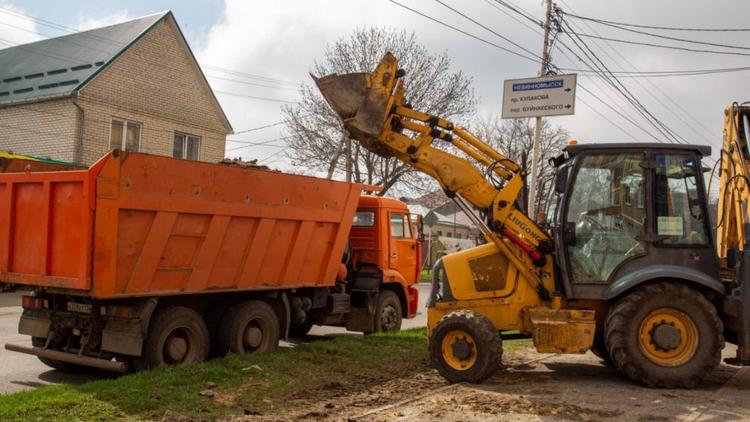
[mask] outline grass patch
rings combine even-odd
[[[432,281],[432,270],[430,269],[422,269],[420,273],[420,281],[424,282],[428,282]]]
[[[219,416],[231,414],[271,414],[286,404],[329,397],[333,391],[352,391],[402,375],[423,370],[427,367],[427,340],[424,328],[393,333],[364,336],[339,337],[278,350],[274,353],[257,355],[233,355],[201,364],[172,368],[158,368],[149,372],[122,376],[116,379],[96,381],[77,386],[71,385],[50,386],[8,395],[0,396],[0,421],[56,420],[110,421],[114,419],[123,420],[158,420],[169,410],[200,420],[212,420]],[[216,395],[212,397],[200,395],[209,387]]]

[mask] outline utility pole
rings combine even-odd
[[[539,159],[541,138],[542,122],[542,117],[536,117],[535,135],[532,152],[531,173],[531,178],[529,184],[528,215],[532,220],[537,221],[537,211],[536,206],[537,186],[539,174]],[[544,27],[544,31],[542,57],[540,76],[545,76],[548,70],[549,64],[549,36],[551,24],[552,4],[552,0],[545,0],[546,6],[546,15]]]

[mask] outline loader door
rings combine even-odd
[[[646,245],[642,238],[646,231],[647,217],[646,192],[646,173],[642,165],[646,155],[642,153],[624,152],[593,154],[582,156],[576,168],[573,181],[565,206],[565,217],[563,221],[563,240],[567,257],[567,272],[573,284],[606,284],[617,268],[626,261],[635,259],[646,254]]]
[[[419,260],[416,239],[416,235],[409,221],[408,214],[401,212],[389,211],[389,227],[390,231],[389,264],[390,268],[400,272],[408,285],[416,282],[416,273],[415,266],[418,266]]]

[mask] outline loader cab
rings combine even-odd
[[[701,162],[702,157],[710,154],[710,147],[702,146],[651,144],[586,144],[567,146],[555,161],[557,169],[555,192],[557,196],[554,219],[557,267],[561,276],[557,282],[568,298],[581,299],[609,299],[647,279],[676,277],[707,284],[719,279],[719,264],[715,253],[712,233],[707,212],[707,205]]]

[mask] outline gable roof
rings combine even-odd
[[[71,96],[82,88],[93,78],[164,18],[169,16],[194,61],[195,57],[171,12],[165,11],[112,25],[7,48],[0,50],[0,107],[14,104],[39,101],[56,98]],[[213,100],[230,132],[233,129],[196,60],[196,66],[211,95]]]
[[[89,79],[125,50],[142,35],[169,12],[162,12],[122,23],[7,48],[0,50],[0,105],[5,105],[68,96],[80,89]]]

